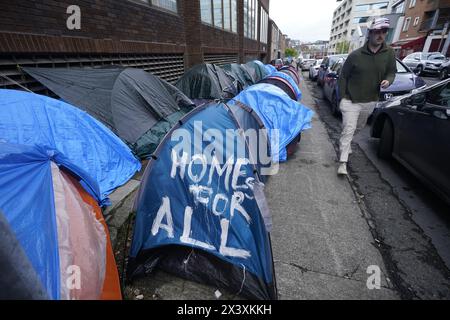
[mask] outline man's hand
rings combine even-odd
[[[381,82],[381,88],[385,89],[389,87],[390,86],[390,82],[387,80],[385,80]]]

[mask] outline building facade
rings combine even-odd
[[[37,66],[44,67],[97,66],[116,64],[144,69],[169,81],[174,82],[189,68],[198,63],[207,62],[221,64],[236,62],[242,63],[255,58],[267,61],[272,51],[270,39],[269,0],[191,0],[187,1],[175,0],[86,0],[82,1],[62,0],[26,0],[22,1],[0,1],[0,88],[14,88],[21,85],[35,91],[44,91],[41,86],[21,71],[22,66]]]
[[[382,16],[388,13],[392,4],[393,0],[337,0],[342,3],[335,9],[333,16],[330,38],[329,50],[329,54],[336,54],[350,52],[362,46],[366,40],[367,27],[373,18]]]
[[[450,28],[449,24],[450,20],[450,0],[404,0],[394,4],[403,9],[403,17],[397,28],[398,37],[393,45],[401,58],[413,52],[421,51],[426,52],[432,52],[439,51],[448,56],[450,54],[449,49],[449,44],[450,40],[448,35]]]

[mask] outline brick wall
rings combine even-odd
[[[47,54],[66,54],[71,56],[82,54],[184,54],[186,68],[202,62],[204,54],[218,54],[237,55],[242,63],[248,55],[259,56],[263,53],[261,43],[243,38],[243,0],[238,0],[238,34],[210,27],[201,23],[200,0],[178,1],[178,14],[172,13],[149,5],[137,0],[33,0],[11,1],[1,0],[0,5],[0,55]],[[65,26],[69,16],[66,12],[68,5],[77,4],[81,10],[81,30],[70,30]],[[261,0],[261,4],[268,9],[269,0]]]
[[[179,6],[179,15],[174,14],[143,4],[127,0],[90,0],[80,1],[64,0],[60,1],[50,0],[26,0],[10,2],[0,0],[0,48],[2,52],[46,52],[87,53],[122,53],[175,52],[184,51],[185,41],[184,32],[173,32],[173,30],[184,30],[183,11],[183,6]],[[66,26],[66,21],[69,16],[66,12],[68,6],[75,3],[81,7],[81,30],[69,30]]]

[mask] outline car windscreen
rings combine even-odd
[[[429,60],[445,60],[445,56],[439,53],[430,53],[432,54],[428,53],[430,54],[424,54],[424,59]]]
[[[341,59],[344,59],[344,61],[346,57],[345,55],[341,55],[339,56],[333,56],[329,57],[330,61],[329,59],[329,65],[331,66],[333,65]]]
[[[409,73],[410,71],[405,68],[399,61],[396,61],[397,67],[397,73]]]

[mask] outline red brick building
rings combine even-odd
[[[198,63],[207,62],[219,63],[238,62],[242,63],[255,58],[267,60],[270,55],[269,32],[269,0],[83,0],[34,0],[12,1],[0,0],[0,88],[9,88],[16,87],[16,82],[28,87],[32,90],[39,91],[43,89],[29,77],[21,72],[20,66],[64,67],[71,66],[93,66],[117,64],[145,69],[170,81],[176,81],[186,69]]]

